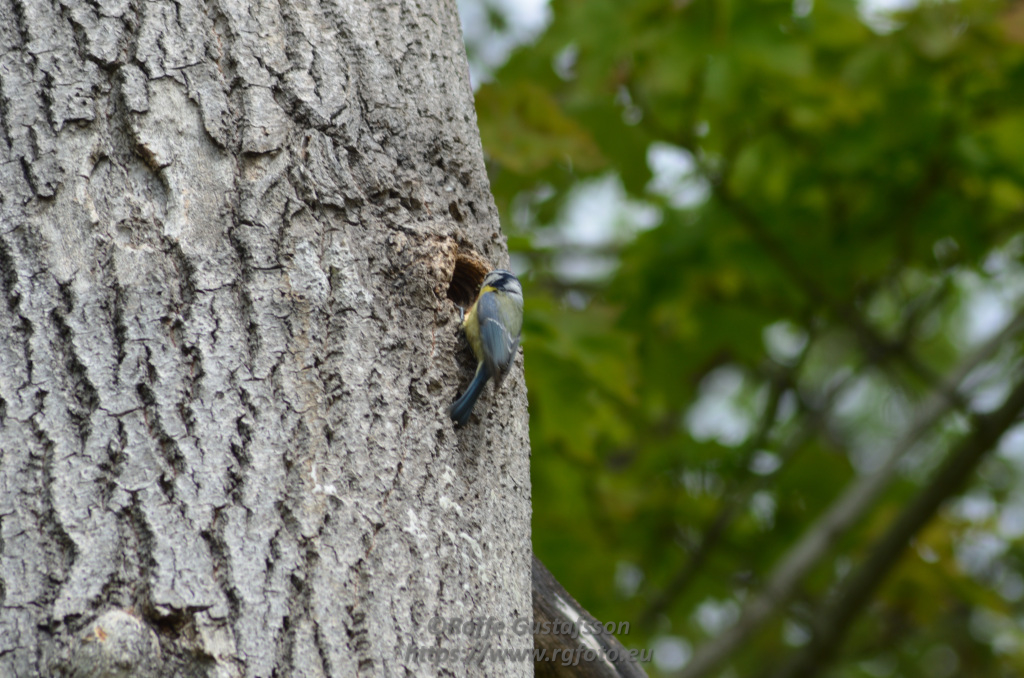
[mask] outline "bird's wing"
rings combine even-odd
[[[519,341],[518,330],[513,337],[506,325],[517,321],[509,316],[512,309],[502,309],[502,302],[495,293],[489,292],[480,297],[477,308],[480,330],[480,335],[484,356],[484,360],[494,379],[496,384],[500,384],[501,380],[508,371],[514,358]]]

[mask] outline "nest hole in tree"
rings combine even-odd
[[[463,251],[456,256],[455,266],[447,292],[447,297],[460,307],[467,308],[473,303],[480,286],[485,276],[493,267],[481,256],[475,252]]]

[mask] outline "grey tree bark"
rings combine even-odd
[[[531,616],[527,412],[521,365],[497,394],[486,393],[469,428],[455,431],[444,410],[469,380],[473,363],[458,332],[455,299],[463,302],[487,264],[503,265],[507,258],[483,163],[454,0],[205,0],[0,0],[0,676],[241,676],[526,675],[531,662],[430,665],[416,648],[464,646],[469,639],[431,625],[432,618],[492,617],[507,624]],[[531,648],[532,637],[505,633],[487,638],[493,648]]]

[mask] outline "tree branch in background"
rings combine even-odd
[[[603,625],[586,611],[560,584],[535,555],[532,561],[532,579],[535,652],[545,651],[546,661],[534,661],[535,676],[542,678],[647,678],[646,672],[612,633],[587,633],[584,629],[595,629]],[[589,651],[596,657],[592,660],[584,658]],[[575,634],[562,629],[578,629]]]
[[[814,524],[792,548],[775,568],[763,589],[746,603],[736,624],[712,641],[699,648],[690,662],[679,674],[680,678],[696,678],[706,675],[720,665],[792,597],[798,585],[809,571],[825,556],[834,543],[866,513],[896,474],[898,463],[924,435],[959,403],[957,392],[965,378],[977,367],[989,358],[1024,326],[1024,313],[1020,313],[1001,331],[956,367],[919,408],[911,424],[889,452],[886,462],[878,471],[855,480],[843,494]]]
[[[938,383],[938,377],[909,350],[906,336],[896,340],[887,339],[879,334],[855,307],[853,300],[842,301],[828,296],[821,284],[806,274],[781,241],[774,236],[753,211],[729,191],[723,178],[710,181],[715,196],[736,218],[745,228],[755,242],[774,260],[781,271],[803,292],[813,305],[826,309],[852,330],[869,361],[884,365],[891,357],[900,360],[910,372],[928,386]],[[957,394],[951,393],[950,397],[958,398]]]
[[[798,400],[813,419],[812,424],[802,427],[797,435],[779,452],[782,462],[780,470],[767,476],[751,478],[740,486],[703,532],[699,544],[692,551],[692,555],[660,594],[653,599],[641,616],[640,624],[650,624],[657,615],[665,611],[689,585],[700,571],[707,558],[740,510],[746,506],[754,494],[768,485],[788,463],[792,457],[810,438],[817,429],[826,429],[826,416],[837,397],[850,382],[856,372],[851,372],[830,388],[818,399],[822,404],[812,408],[805,397],[795,388]],[[773,413],[772,419],[762,419],[752,442],[748,447],[748,454],[762,447],[775,421],[774,412],[781,392],[774,387],[765,414]],[[785,381],[774,380],[772,385],[792,383],[795,367],[786,376]],[[918,319],[929,304],[923,304],[913,310],[913,316]],[[909,336],[914,322],[908,320],[903,335]],[[954,390],[953,394],[958,406],[963,406],[962,398]],[[995,349],[1004,341],[1005,336],[1001,335],[992,345]],[[969,370],[974,368],[975,362],[962,366]],[[1012,322],[1005,331],[1009,332],[1015,326]],[[987,354],[975,356],[979,359],[986,358]]]
[[[641,616],[640,623],[644,625],[652,623],[655,617],[665,611],[686,588],[699,572],[707,558],[740,510],[747,505],[751,496],[764,485],[766,478],[756,478],[740,484],[739,488],[733,491],[711,523],[703,532],[700,541],[690,557],[660,594],[656,595]],[[744,455],[744,468],[748,468],[751,455],[764,446],[778,416],[778,407],[782,396],[793,377],[794,368],[783,375],[778,375],[773,379],[770,394],[755,434],[745,446]],[[799,444],[787,446],[790,450],[797,448],[805,438],[798,435]]]
[[[765,487],[777,476],[777,472],[767,476],[749,479],[738,488],[703,532],[699,543],[692,551],[692,555],[660,594],[653,599],[641,616],[640,624],[650,624],[657,615],[665,611],[692,582],[740,510],[746,506],[754,494]],[[819,400],[823,403],[811,412],[814,418],[813,425],[804,426],[779,454],[783,462],[780,469],[785,468],[791,458],[819,428],[824,429],[827,414],[835,400],[856,373],[851,373],[830,388]],[[792,383],[799,364],[785,375],[774,378],[772,393],[763,418],[751,443],[747,445],[747,455],[764,446],[767,436],[775,422],[775,410],[782,392],[778,387]],[[900,336],[911,336],[913,327],[930,305],[931,300],[912,309]],[[810,406],[797,388],[797,396],[805,411],[811,411]],[[954,390],[951,395],[959,408],[964,404],[960,395]],[[995,349],[1004,341],[1005,336],[1001,335],[992,345]],[[1011,322],[1004,331],[1008,332],[1016,326]],[[970,371],[977,363],[962,366]],[[988,354],[975,356],[981,360]]]
[[[975,415],[970,436],[963,440],[947,458],[933,478],[895,520],[880,540],[870,547],[870,555],[843,583],[837,597],[815,618],[820,621],[815,625],[812,640],[775,674],[773,678],[810,678],[817,675],[837,650],[854,618],[864,607],[906,548],[910,539],[929,521],[948,498],[960,492],[980,463],[1024,411],[1024,381],[1018,383],[999,409],[987,415]]]

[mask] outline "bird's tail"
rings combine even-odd
[[[481,394],[490,376],[489,371],[485,364],[481,362],[472,381],[464,394],[453,403],[448,409],[448,415],[460,427],[465,426],[468,421],[477,400]]]

